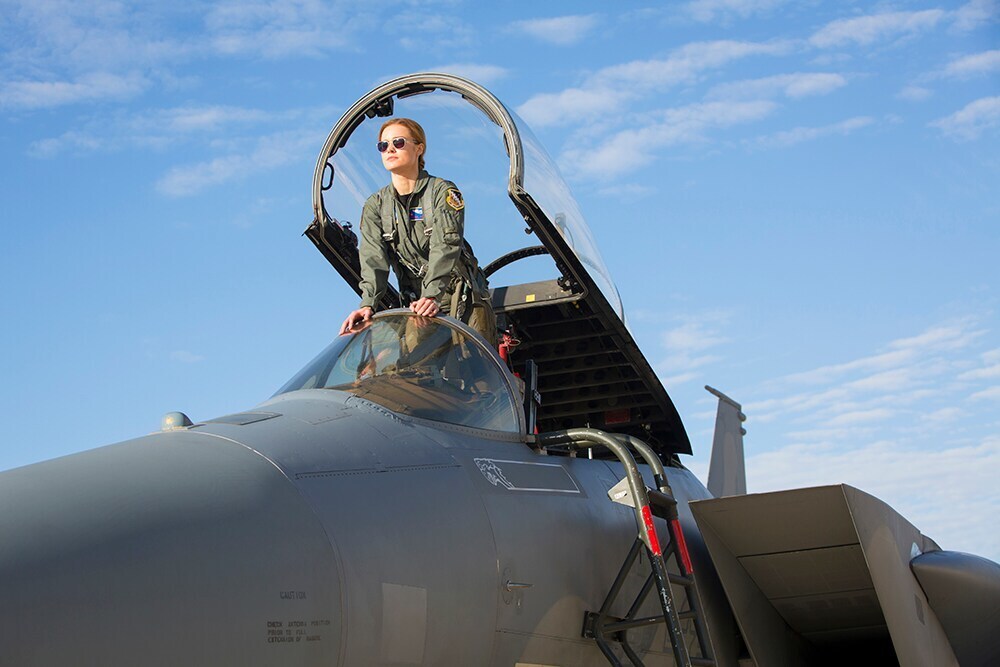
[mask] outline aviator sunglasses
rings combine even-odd
[[[422,143],[416,140],[403,137],[394,137],[391,141],[393,147],[398,150],[402,150],[408,142],[414,144]],[[379,141],[376,145],[377,149],[380,153],[388,150],[389,144],[391,142],[385,141]]]

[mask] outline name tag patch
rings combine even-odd
[[[424,215],[422,207],[414,207],[409,210],[409,221],[424,221]]]

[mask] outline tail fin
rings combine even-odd
[[[714,395],[719,399],[707,487],[712,496],[719,497],[746,494],[746,478],[743,439],[746,432],[741,425],[746,419],[740,405],[718,390],[706,385],[705,389]]]

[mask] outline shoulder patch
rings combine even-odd
[[[447,191],[446,203],[456,211],[464,209],[464,201],[459,190],[454,188]]]

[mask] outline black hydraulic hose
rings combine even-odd
[[[548,254],[548,249],[543,245],[537,245],[523,248],[506,254],[493,261],[483,269],[484,274],[487,278],[500,269],[520,259],[537,255]]]

